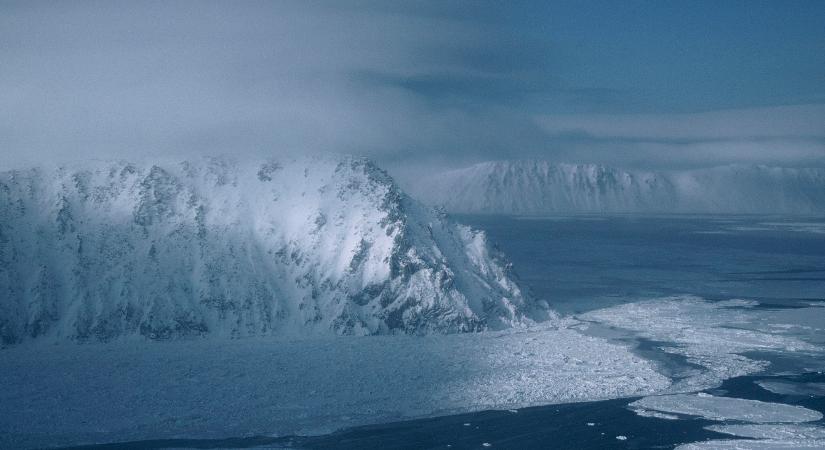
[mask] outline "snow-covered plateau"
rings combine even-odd
[[[365,159],[328,157],[291,160],[235,161],[227,157],[178,162],[92,162],[0,172],[0,345],[35,339],[105,341],[128,335],[159,339],[206,335],[234,337],[256,335],[298,336],[336,334],[351,335],[477,331],[525,325],[551,316],[545,304],[530,300],[517,285],[505,260],[487,245],[484,233],[457,224],[406,196],[386,173]]]
[[[538,160],[485,161],[469,167],[438,173],[406,183],[409,191],[427,203],[443,206],[449,211],[459,213],[521,214],[545,214],[573,212],[714,213],[825,214],[825,168],[786,168],[757,165],[735,165],[680,171],[657,171],[627,170],[591,164],[561,164]]]

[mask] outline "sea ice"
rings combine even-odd
[[[762,440],[740,440],[711,440],[680,445],[674,450],[784,450],[815,449],[820,449],[825,448],[825,441],[818,440],[802,441]]]
[[[679,418],[678,416],[664,413],[656,411],[653,411],[641,408],[635,408],[631,410],[633,410],[638,416],[656,418],[668,420],[678,420]]]
[[[325,433],[343,427],[473,411],[646,395],[669,388],[669,379],[658,373],[653,363],[633,354],[628,347],[585,335],[574,329],[548,329],[416,337],[404,336],[345,337],[288,341],[260,337],[231,340],[209,339],[186,341],[154,342],[121,340],[103,344],[22,345],[0,350],[0,447],[37,447],[180,437],[207,439],[257,434],[278,435]]]
[[[799,406],[765,402],[754,400],[707,395],[687,394],[675,394],[646,397],[630,404],[630,407],[663,412],[699,416],[709,420],[723,421],[728,420],[735,420],[756,423],[795,423],[815,421],[824,418],[820,412],[812,410]]]
[[[801,383],[772,380],[762,380],[757,382],[760,387],[774,393],[781,395],[814,396],[825,396],[825,383]]]
[[[713,302],[690,296],[678,296],[633,303],[592,311],[580,316],[581,319],[629,330],[642,337],[656,341],[673,343],[661,348],[666,352],[684,356],[688,362],[705,368],[673,384],[673,392],[691,392],[717,386],[726,379],[758,372],[766,367],[769,363],[745,357],[742,353],[755,352],[802,352],[814,355],[821,355],[823,348],[799,339],[806,334],[792,335],[786,329],[776,330],[769,326],[771,322],[779,322],[786,317],[782,313],[766,312],[753,308],[756,304],[752,301],[736,300]],[[809,334],[818,332],[813,329],[804,331]],[[796,315],[808,313],[799,310]]]
[[[810,440],[814,439],[825,440],[825,427],[810,425],[780,424],[737,424],[735,425],[714,425],[705,427],[711,431],[742,437],[761,439],[782,440],[800,440],[805,439]]]

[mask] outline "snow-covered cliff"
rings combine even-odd
[[[487,246],[484,234],[457,224],[414,201],[401,192],[387,174],[364,159],[319,159],[243,162],[226,159],[206,159],[173,164],[91,163],[0,172],[0,337],[5,344],[36,338],[103,340],[135,334],[157,339],[206,334],[222,336],[457,332],[510,327],[549,316],[545,304],[537,305],[524,295],[509,273],[508,264]]]
[[[561,212],[675,212],[825,214],[825,169],[800,169],[736,165],[697,170],[675,171],[630,171],[589,164],[575,165],[526,160],[485,162],[462,169],[443,172],[410,184],[410,190],[427,203],[444,206],[448,211],[471,213],[537,214]]]

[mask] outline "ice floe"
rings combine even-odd
[[[758,440],[715,440],[690,444],[679,447],[681,449],[694,449],[715,448],[724,449],[728,448],[741,449],[788,449],[811,448],[825,448],[825,427],[810,425],[782,424],[739,424],[735,425],[715,425],[706,427],[708,430],[740,437],[749,438]]]
[[[756,383],[764,389],[779,395],[815,396],[825,396],[825,383],[816,383],[792,382],[776,380],[761,380]]]
[[[630,404],[631,408],[695,416],[699,416],[706,419],[720,421],[733,420],[754,423],[796,423],[816,421],[822,419],[823,415],[819,412],[799,406],[728,397],[719,397],[706,394],[677,394],[646,397]]]
[[[728,434],[740,437],[744,437],[760,439],[785,440],[816,439],[825,440],[825,427],[812,425],[768,424],[738,424],[734,425],[714,425],[705,427],[711,431]]]
[[[667,353],[684,356],[689,363],[703,367],[673,385],[673,392],[692,392],[716,386],[726,379],[759,372],[768,366],[768,362],[753,359],[744,355],[751,352],[798,352],[821,356],[823,349],[802,339],[784,328],[774,329],[767,325],[771,322],[780,322],[783,313],[767,312],[754,308],[758,303],[746,300],[736,300],[713,302],[691,296],[679,296],[667,298],[637,302],[589,312],[580,316],[581,319],[628,330],[639,336],[655,341],[670,343],[660,346]],[[813,329],[805,330],[808,335],[820,331]],[[794,314],[805,314],[804,307]]]
[[[678,420],[679,416],[641,408],[637,408],[633,407],[635,408],[631,408],[638,416],[656,418],[668,420]]]
[[[825,448],[825,441],[792,441],[770,440],[711,440],[681,445],[675,448],[678,450],[775,450],[820,449]]]

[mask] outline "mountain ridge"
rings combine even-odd
[[[408,189],[428,204],[443,206],[447,211],[460,213],[519,214],[536,214],[566,212],[667,213],[750,213],[825,214],[825,169],[815,168],[796,169],[756,165],[734,165],[679,171],[657,171],[627,170],[594,164],[577,164],[555,163],[539,160],[505,160],[484,162],[467,167],[438,173],[409,184]]]
[[[521,291],[503,256],[489,249],[484,233],[459,225],[408,197],[384,171],[362,157],[240,161],[229,158],[208,158],[171,163],[92,162],[0,172],[0,338],[7,344],[39,338],[104,341],[131,335],[162,339],[209,335],[236,337],[251,335],[297,336],[335,334],[426,334],[501,329],[547,318],[550,310]]]

